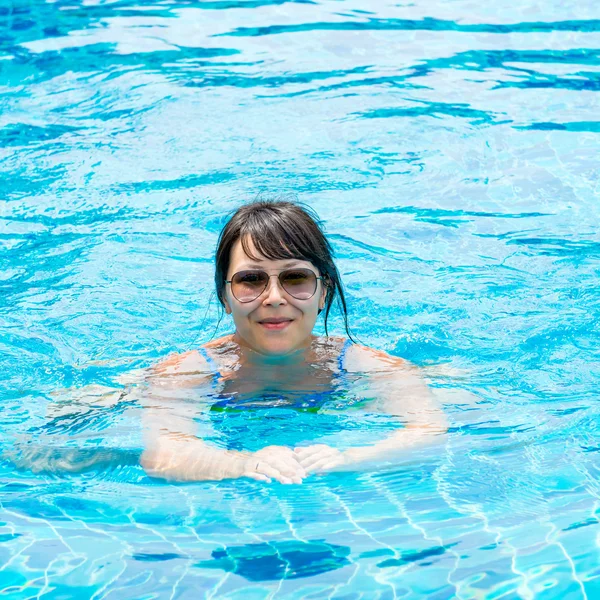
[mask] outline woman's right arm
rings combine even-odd
[[[210,391],[210,373],[202,358],[196,353],[188,353],[168,359],[156,367],[148,378],[146,391],[143,400],[144,449],[140,462],[148,475],[169,481],[185,482],[215,480],[244,477],[267,482],[274,479],[283,483],[299,483],[305,474],[291,449],[271,446],[254,453],[226,450],[201,439],[196,434],[198,424],[195,418],[204,411],[209,411],[208,403],[202,400]],[[193,403],[189,397],[192,393],[200,401]]]
[[[243,453],[220,449],[205,442],[194,435],[180,431],[186,427],[177,426],[178,419],[173,415],[158,412],[155,406],[146,406],[144,410],[144,450],[139,462],[148,475],[169,481],[193,481],[216,480],[241,477],[246,471],[247,457]]]
[[[299,463],[292,449],[278,446],[270,446],[253,453],[248,453],[222,449],[212,445],[193,435],[175,431],[184,427],[175,427],[176,421],[173,417],[161,418],[160,423],[146,413],[145,447],[140,462],[147,474],[153,477],[175,482],[212,481],[234,478],[247,477],[260,481],[269,482],[273,479],[285,484],[301,482],[306,473]]]

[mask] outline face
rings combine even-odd
[[[225,285],[225,308],[227,313],[233,316],[237,335],[243,344],[262,354],[273,356],[288,354],[309,344],[319,310],[323,308],[327,291],[321,280],[317,280],[317,290],[313,296],[305,300],[298,300],[286,292],[282,287],[277,277],[270,277],[267,287],[259,297],[250,302],[239,302],[232,293],[230,284]],[[316,276],[321,276],[315,266],[307,261],[291,259],[277,260],[262,258],[258,261],[252,259],[245,254],[240,239],[232,247],[227,280],[240,271],[251,270],[262,270],[271,275],[278,275],[281,271],[291,268],[306,268],[314,272]],[[250,239],[249,249],[254,256],[259,256]]]

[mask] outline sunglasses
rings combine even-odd
[[[261,270],[247,270],[238,272],[233,275],[231,279],[224,282],[231,284],[231,290],[234,297],[241,303],[247,303],[256,300],[266,289],[271,277],[278,277],[280,285],[285,292],[294,298],[300,300],[310,299],[316,292],[318,279],[323,281],[323,277],[318,277],[312,270],[304,268],[294,268],[284,270],[277,275],[271,275]]]

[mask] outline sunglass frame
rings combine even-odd
[[[231,285],[231,290],[232,294],[237,301],[244,304],[252,302],[258,299],[264,293],[268,286],[269,282],[272,277],[277,277],[282,290],[296,300],[308,300],[314,296],[318,288],[318,281],[324,282],[325,278],[321,276],[317,276],[315,272],[307,268],[292,268],[288,269],[285,269],[278,274],[269,275],[266,271],[257,269],[250,269],[239,271],[233,274],[231,280],[225,280],[225,283]],[[263,288],[257,296],[249,300],[240,300],[234,292],[233,279],[241,273],[253,273],[262,274],[266,276],[265,284]],[[310,273],[315,277],[315,283],[314,290],[310,296],[306,298],[299,298],[295,296],[287,290],[282,280],[282,275],[291,272],[298,272],[298,271]]]

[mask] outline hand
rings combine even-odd
[[[307,474],[305,470],[300,464],[293,450],[287,447],[272,445],[264,448],[250,455],[244,462],[242,476],[248,477],[260,481],[271,482],[271,478],[285,484],[298,483],[302,483],[302,480]]]
[[[347,463],[348,461],[346,454],[337,449],[324,444],[319,444],[306,447],[298,447],[293,451],[300,465],[305,469],[307,473],[314,473],[331,471]]]

